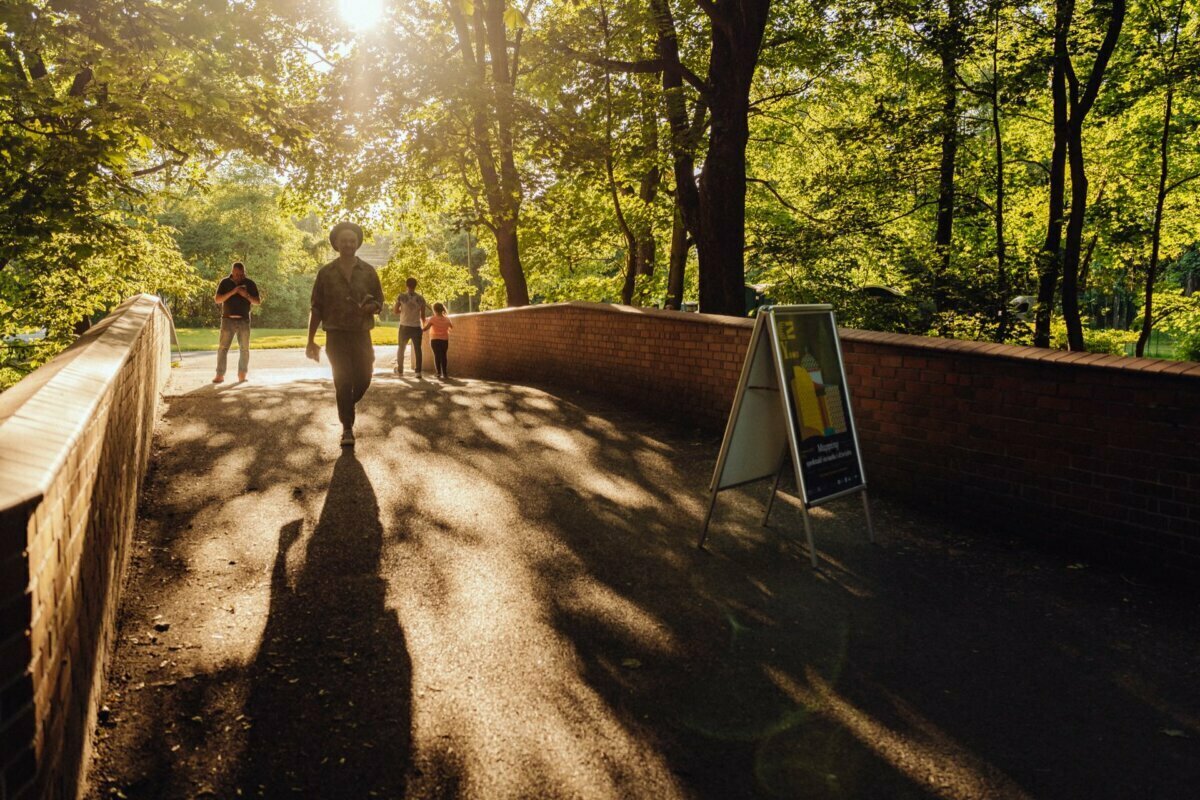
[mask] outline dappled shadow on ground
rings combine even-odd
[[[813,512],[823,568],[814,573],[793,538],[803,529],[794,504],[778,504],[771,530],[758,527],[767,485],[723,494],[707,553],[695,550],[718,440],[575,395],[471,381],[451,383],[378,378],[360,408],[358,456],[338,456],[332,395],[321,381],[175,398],[165,424],[143,525],[150,556],[139,567],[133,596],[146,602],[126,610],[113,699],[115,725],[101,744],[100,783],[144,796],[184,796],[202,790],[356,796],[583,797],[860,797],[1185,796],[1198,779],[1194,625],[1148,589],[929,523],[907,510],[880,501],[876,521],[888,544],[868,546],[857,499]],[[153,645],[141,640],[158,615],[176,621]],[[334,785],[342,757],[363,782]],[[162,672],[193,676],[170,688],[150,685]],[[210,738],[182,737],[193,725]]]

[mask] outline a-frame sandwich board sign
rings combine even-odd
[[[698,546],[703,547],[719,491],[774,476],[774,484],[762,523],[766,526],[788,453],[790,452],[801,497],[807,542],[814,569],[817,563],[808,508],[853,492],[862,492],[869,537],[874,540],[865,476],[853,418],[833,308],[828,305],[766,306],[757,315],[710,487],[712,497]]]

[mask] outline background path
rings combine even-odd
[[[692,797],[1192,798],[1200,784],[1200,643],[1196,601],[1119,574],[1036,551],[981,531],[961,530],[875,497],[881,546],[868,545],[857,498],[816,510],[814,524],[824,568],[814,573],[797,544],[803,529],[794,503],[778,502],[771,530],[758,527],[767,485],[722,495],[707,554],[694,549],[719,439],[573,394],[477,381],[419,381],[388,376],[394,349],[380,347],[377,380],[360,406],[358,448],[342,452],[327,364],[316,368],[298,351],[255,351],[247,384],[210,385],[214,354],[190,355],[173,375],[149,480],[90,784],[92,798],[275,797],[667,798]]]

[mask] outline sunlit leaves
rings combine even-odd
[[[525,15],[518,9],[514,7],[509,7],[504,11],[503,20],[506,26],[512,30],[520,30],[528,27],[528,21]]]

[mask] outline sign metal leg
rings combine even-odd
[[[773,503],[780,485],[783,471],[783,464],[781,464],[776,474],[774,484],[767,502],[766,509],[761,524],[763,527],[767,527],[770,514],[773,507]]]
[[[818,564],[817,555],[813,537],[810,517],[806,505],[803,509],[803,517],[807,544],[810,552],[811,562],[813,569],[818,569]]]
[[[697,545],[698,549],[703,549],[710,521],[713,514],[719,490],[713,489],[712,496],[700,538]]]
[[[867,491],[864,489],[862,494],[864,510],[867,524],[869,540],[872,543],[876,542],[875,537]]]

